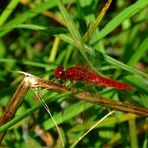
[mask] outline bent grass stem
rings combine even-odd
[[[26,95],[30,87],[29,83],[26,81],[26,77],[25,77],[20,84],[14,95],[5,109],[2,117],[0,117],[0,126],[4,125],[6,123],[11,120],[14,116],[23,99]],[[0,142],[1,142],[5,134],[6,133],[0,133]]]
[[[15,93],[11,100],[7,106],[2,117],[0,119],[0,128],[6,123],[10,121],[14,116],[23,99],[26,95],[29,89],[32,88],[43,88],[50,89],[52,90],[60,93],[69,92],[69,87],[64,86],[41,78],[35,76],[28,73],[22,72],[19,73],[23,73],[25,76]],[[118,101],[111,100],[103,97],[99,95],[93,95],[86,91],[82,92],[80,92],[75,94],[73,93],[72,93],[69,95],[73,97],[82,100],[95,104],[100,105],[111,108],[111,109],[119,111],[132,113],[143,116],[148,116],[148,109],[146,108],[139,107],[128,103],[125,103]],[[3,137],[5,134],[5,132],[1,133],[0,134],[0,142],[2,141]]]

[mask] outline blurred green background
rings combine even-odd
[[[118,80],[135,88],[131,91],[120,91],[111,88],[99,86],[82,86],[82,90],[89,90],[91,93],[101,95],[107,98],[130,103],[144,108],[148,108],[148,51],[148,6],[148,1],[142,0],[132,1],[134,0],[113,0],[106,13],[101,13],[107,1],[101,0],[63,0],[63,4],[60,0],[15,0],[7,1],[1,0],[0,3],[0,92],[0,114],[2,115],[4,109],[7,105],[21,81],[22,76],[15,71],[19,70],[27,72],[45,79],[54,80],[53,71],[57,66],[61,65],[65,68],[80,63],[85,66],[87,63],[95,71],[109,78]],[[61,147],[60,139],[53,122],[47,113],[45,109],[41,106],[30,112],[26,119],[22,117],[22,114],[27,112],[39,103],[33,91],[31,89],[27,94],[16,114],[16,117],[23,118],[16,122],[14,121],[12,126],[7,133],[2,142],[2,147]],[[143,117],[135,116],[131,114],[119,112],[117,112],[105,120],[78,143],[76,147],[128,147],[137,148],[139,147],[148,148],[148,123],[147,118]],[[66,147],[70,147],[82,134],[100,119],[112,110],[111,109],[77,100],[66,95],[62,95],[52,91],[41,90],[44,99],[49,98],[48,105],[53,116],[59,125]],[[55,82],[61,83],[58,79]],[[100,14],[104,15],[102,19]]]

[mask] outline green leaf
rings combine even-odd
[[[146,0],[139,0],[137,1],[133,4],[127,8],[125,9],[121,12],[108,23],[107,24],[100,32],[99,37],[98,35],[98,40],[101,40],[103,38],[111,32],[124,21],[132,16],[136,13],[140,11],[140,10],[144,8],[148,5],[148,1]]]
[[[27,20],[36,16],[44,11],[53,7],[56,6],[56,1],[50,1],[52,0],[45,2],[37,6],[33,9],[31,9],[18,16],[14,19],[11,19],[13,20],[7,23],[8,24],[2,25],[4,26],[0,28],[0,37],[4,36],[5,35],[11,31],[18,25],[22,24],[23,23]],[[64,0],[64,3],[67,3],[68,1],[69,0]]]
[[[67,10],[65,8],[61,0],[57,0],[58,8],[59,6],[60,12],[61,12],[65,22],[72,37],[75,45],[80,51],[89,64],[91,65],[91,63],[89,61],[85,52],[84,45],[82,41],[81,35],[80,34],[76,26],[75,25],[75,24],[72,19],[72,18],[69,14]],[[94,50],[90,51],[93,52],[93,51]]]
[[[135,52],[128,62],[129,67],[130,66],[133,66],[141,59],[144,54],[148,49],[148,38],[145,38],[144,41],[143,41],[138,49],[137,48]]]
[[[0,17],[0,27],[4,24],[7,19],[11,14],[15,8],[19,3],[19,0],[11,0],[6,8],[5,10],[4,8],[4,10]]]
[[[77,103],[76,103],[72,105],[66,109],[65,109],[63,113],[62,112],[58,113],[57,114],[53,116],[56,121],[57,124],[60,124],[73,117],[79,114],[83,111],[91,107],[93,104],[87,103],[85,101],[85,108],[84,106],[84,102],[79,102]],[[50,119],[48,120],[44,122],[43,121],[43,126],[45,130],[48,130],[54,127],[55,126],[52,120],[53,119]]]

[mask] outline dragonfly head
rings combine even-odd
[[[54,76],[60,78],[64,78],[65,76],[65,72],[63,66],[61,66],[57,67],[54,71]]]

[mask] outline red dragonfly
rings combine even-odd
[[[64,80],[68,80],[67,79],[71,81],[84,81],[86,83],[98,85],[106,86],[122,90],[131,90],[134,88],[131,86],[129,86],[120,82],[117,82],[119,81],[108,79],[110,78],[103,77],[100,75],[95,73],[88,69],[90,68],[87,66],[83,68],[81,64],[77,64],[76,66],[70,67],[65,70],[64,70],[63,66],[61,66],[57,67],[54,71],[54,76]]]

